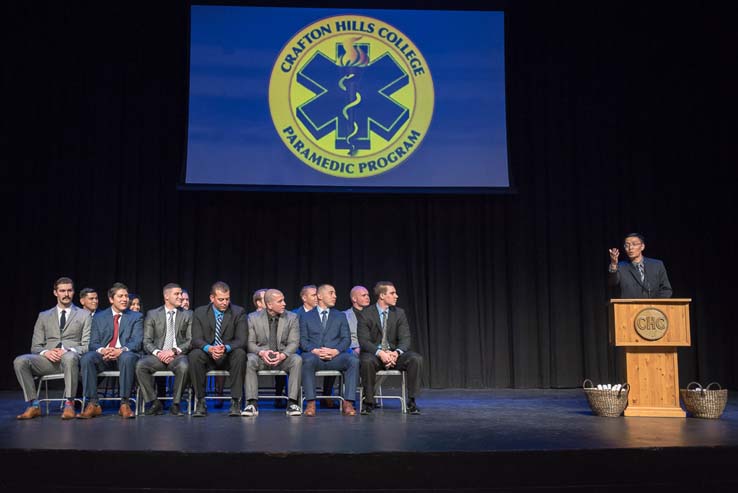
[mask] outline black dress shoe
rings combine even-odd
[[[240,399],[231,399],[231,403],[229,411],[229,416],[240,416],[241,414],[241,410]]]
[[[159,415],[163,414],[163,406],[161,402],[157,399],[155,400],[154,400],[152,404],[144,413],[146,416]]]
[[[193,414],[193,417],[205,417],[207,414],[207,407],[205,402],[204,399],[200,401],[198,401],[198,402],[195,410]]]
[[[362,404],[361,411],[360,415],[370,415],[374,409],[374,405],[365,402]]]
[[[420,415],[421,413],[419,409],[414,401],[410,401],[407,405],[407,413],[413,415]]]
[[[170,407],[169,412],[171,415],[178,416],[184,416],[185,414],[181,411],[180,404],[178,403],[172,403]]]

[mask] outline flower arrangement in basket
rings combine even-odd
[[[628,383],[620,384],[604,387],[600,385],[596,388],[590,379],[586,379],[583,383],[583,388],[589,404],[594,414],[607,417],[619,417],[628,405],[628,395],[630,387]]]
[[[726,406],[728,394],[728,390],[723,388],[716,382],[712,382],[703,388],[698,382],[691,382],[686,389],[680,389],[681,397],[685,405],[687,411],[694,417],[712,419],[718,419],[722,414]],[[712,386],[717,386],[717,389],[711,389]]]

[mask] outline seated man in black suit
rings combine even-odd
[[[625,237],[623,246],[629,260],[618,262],[620,251],[616,248],[609,249],[610,261],[608,272],[608,284],[619,288],[619,298],[629,299],[662,298],[671,298],[672,290],[663,261],[642,256],[645,249],[645,239],[640,233],[631,233]]]
[[[374,287],[377,303],[362,310],[362,315],[358,321],[358,336],[360,347],[360,372],[365,394],[365,402],[362,408],[362,414],[369,414],[373,411],[376,374],[377,370],[394,369],[407,372],[408,397],[407,412],[416,415],[421,414],[414,400],[420,389],[422,365],[422,356],[409,350],[411,343],[411,335],[408,322],[403,309],[396,307],[398,296],[394,285],[387,281],[379,281]]]
[[[191,382],[198,402],[193,417],[206,417],[205,388],[208,370],[229,370],[231,378],[231,403],[229,416],[240,416],[246,358],[245,346],[247,341],[247,322],[244,308],[230,303],[230,288],[226,283],[219,281],[212,285],[210,293],[210,304],[199,307],[194,311],[192,325],[192,341],[189,356],[189,365]]]

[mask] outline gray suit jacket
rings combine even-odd
[[[296,353],[300,342],[300,329],[297,315],[286,310],[279,318],[277,334],[278,344],[278,350],[289,356]],[[269,340],[269,328],[268,315],[266,309],[259,312],[253,312],[248,318],[248,353],[257,353],[261,351],[270,349]]]
[[[144,323],[144,340],[143,338],[144,351],[148,354],[152,354],[156,350],[162,350],[166,335],[167,316],[164,305],[148,311]],[[191,345],[192,335],[192,311],[188,310],[184,310],[180,308],[177,311],[175,319],[175,335],[176,345],[185,355],[189,350]]]
[[[351,341],[350,348],[353,349],[359,346],[357,331],[358,325],[358,320],[356,315],[352,307],[344,311],[347,318],[351,335]]]
[[[43,351],[56,348],[60,341],[65,349],[73,349],[80,354],[87,352],[90,338],[91,320],[89,312],[72,304],[64,329],[60,332],[56,306],[40,313],[35,324],[30,353],[37,354]]]

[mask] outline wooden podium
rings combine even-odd
[[[624,347],[627,378],[630,388],[627,407],[624,412],[625,416],[668,417],[685,417],[686,413],[679,406],[679,394],[677,346],[690,346],[689,299],[659,298],[661,299],[611,299],[611,343]]]

